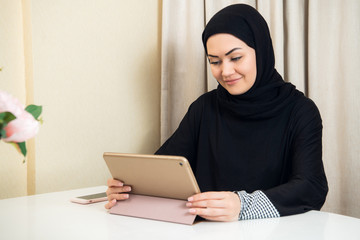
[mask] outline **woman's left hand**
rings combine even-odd
[[[186,206],[190,208],[189,211],[191,214],[198,215],[203,218],[214,221],[237,221],[240,213],[241,205],[240,200],[237,194],[233,192],[203,192],[189,197]]]

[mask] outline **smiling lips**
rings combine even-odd
[[[237,83],[241,78],[238,78],[234,79],[224,80],[224,82],[228,85],[233,85]]]

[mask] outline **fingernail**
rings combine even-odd
[[[189,197],[188,200],[189,201],[193,201],[193,197]]]
[[[187,208],[188,207],[192,206],[192,203],[188,202],[186,204]]]
[[[195,213],[197,211],[194,209],[189,209],[188,211],[191,213]]]
[[[118,186],[123,186],[123,184],[124,183],[120,182],[119,181]]]
[[[124,194],[124,198],[127,199],[129,198],[129,194]]]
[[[131,187],[127,187],[126,186],[125,191],[131,191]]]
[[[116,203],[116,199],[112,199],[114,200],[111,200],[111,203]]]

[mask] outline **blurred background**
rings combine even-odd
[[[66,1],[54,0],[0,0],[0,68],[0,89],[7,91],[26,105],[32,103],[43,106],[43,115],[44,122],[34,140],[27,142],[28,156],[24,165],[22,156],[11,146],[0,141],[0,199],[12,197],[100,185],[105,185],[110,175],[102,157],[104,151],[140,153],[153,153],[160,146],[160,26],[161,8],[159,0],[133,1],[103,0],[105,1],[86,0]]]

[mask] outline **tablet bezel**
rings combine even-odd
[[[189,163],[186,158],[179,156],[158,155],[136,154],[105,152],[103,157],[113,178],[119,180],[132,187],[132,191],[130,193],[135,194],[184,200],[193,195],[200,192],[199,188]]]

